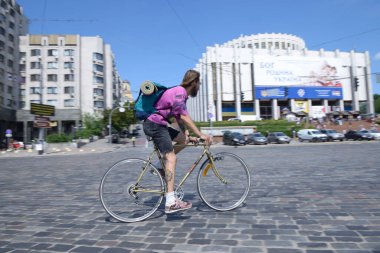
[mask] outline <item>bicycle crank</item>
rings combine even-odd
[[[180,200],[183,200],[184,195],[184,191],[183,191],[182,187],[181,187],[177,185],[175,185],[175,189],[174,194],[175,192],[175,197]]]

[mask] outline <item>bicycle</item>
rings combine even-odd
[[[101,202],[106,212],[115,219],[122,222],[136,222],[144,220],[153,215],[159,208],[166,192],[166,183],[159,171],[152,162],[155,153],[163,167],[164,163],[163,158],[155,145],[153,152],[149,155],[148,160],[137,158],[129,158],[119,161],[108,169],[101,180],[99,192]],[[196,142],[192,144],[188,144],[185,146],[203,146],[203,152],[188,170],[178,185],[175,186],[175,193],[176,197],[182,200],[184,193],[182,187],[187,179],[192,173],[204,157],[206,157],[199,170],[197,178],[197,187],[198,193],[202,201],[209,207],[217,211],[227,211],[232,210],[240,206],[245,200],[249,192],[250,186],[250,173],[248,168],[244,161],[237,155],[227,152],[222,152],[212,155],[209,147],[203,143]]]

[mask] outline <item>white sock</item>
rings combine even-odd
[[[166,204],[164,205],[168,206],[171,206],[175,204],[175,196],[174,192],[175,191],[166,193]]]

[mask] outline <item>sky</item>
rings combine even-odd
[[[263,33],[281,33],[290,34],[303,38],[309,51],[323,48],[327,51],[338,49],[342,51],[354,50],[358,52],[369,51],[371,60],[371,73],[380,73],[380,0],[211,0],[15,0],[24,8],[24,14],[30,19],[29,34],[78,34],[82,36],[101,36],[106,43],[110,44],[115,57],[116,67],[122,79],[130,81],[135,99],[141,83],[147,79],[170,86],[179,85],[186,70],[194,68],[208,46],[225,43],[242,35],[249,35]],[[374,93],[380,94],[380,83],[376,83],[375,74],[371,78]]]

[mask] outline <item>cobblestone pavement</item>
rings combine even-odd
[[[185,188],[185,198],[193,201],[193,208],[181,214],[165,215],[162,208],[149,220],[136,223],[121,223],[110,219],[100,204],[98,193],[100,179],[108,167],[124,157],[145,157],[150,150],[143,147],[127,147],[109,151],[94,153],[16,157],[1,157],[0,162],[0,252],[102,252],[106,253],[127,252],[215,252],[314,253],[370,253],[380,252],[380,167],[379,162],[380,142],[346,142],[327,144],[248,146],[234,148],[221,145],[211,148],[215,151],[231,151],[241,156],[249,165],[252,176],[252,188],[244,206],[230,212],[217,212],[209,209],[201,201],[196,191],[195,174],[190,177]],[[200,148],[191,148],[180,153],[179,176],[186,170],[184,164],[189,164]]]

